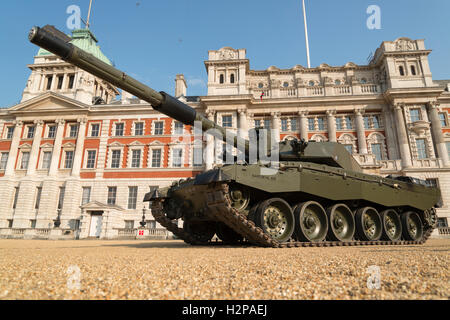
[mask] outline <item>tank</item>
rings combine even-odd
[[[34,27],[29,33],[29,41],[55,54],[64,60],[148,102],[156,110],[187,125],[198,125],[200,129],[230,144],[241,151],[241,157],[232,157],[233,161],[203,172],[194,177],[177,181],[169,187],[157,189],[145,195],[144,201],[150,202],[151,213],[158,222],[179,238],[192,245],[222,244],[241,245],[246,244],[269,247],[382,245],[422,244],[428,239],[436,225],[437,220],[435,208],[440,206],[440,190],[426,181],[404,176],[393,176],[383,177],[364,173],[356,161],[340,143],[294,140],[275,142],[263,137],[270,137],[269,133],[257,128],[250,132],[250,142],[230,132],[206,118],[194,109],[166,93],[154,90],[60,38],[47,27]],[[270,157],[276,154],[276,162]]]

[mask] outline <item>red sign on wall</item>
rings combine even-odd
[[[139,230],[139,236],[143,236],[144,234],[144,230]]]

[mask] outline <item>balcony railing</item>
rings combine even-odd
[[[441,227],[439,228],[438,229],[439,235],[450,235],[450,227]]]

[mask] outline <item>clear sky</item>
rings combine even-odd
[[[205,63],[209,50],[217,50],[225,46],[236,48],[246,48],[251,69],[262,70],[274,65],[280,68],[290,68],[297,64],[306,65],[304,32],[300,0],[137,0],[94,0],[91,18],[91,29],[98,39],[103,52],[121,69],[156,89],[174,93],[174,79],[176,74],[183,73],[188,81],[188,95],[207,95]],[[367,64],[367,57],[377,49],[382,41],[392,41],[399,37],[407,37],[426,40],[426,47],[433,50],[430,56],[430,64],[434,79],[450,79],[450,0],[306,0],[312,64],[313,68],[323,63],[339,66],[351,61],[357,64]],[[51,24],[69,34],[66,22],[69,16],[66,11],[70,5],[78,5],[85,20],[90,0],[16,0],[2,2],[0,13],[0,35],[1,51],[0,68],[2,75],[0,82],[0,107],[7,107],[15,104],[19,101],[30,72],[26,65],[31,64],[38,48],[27,41],[27,37],[30,27]],[[369,5],[378,5],[381,10],[381,30],[368,30],[366,22],[370,15],[365,12]]]

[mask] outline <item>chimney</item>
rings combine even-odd
[[[175,88],[175,97],[177,98],[181,96],[186,96],[187,85],[183,74],[176,75],[175,83],[176,81]]]

